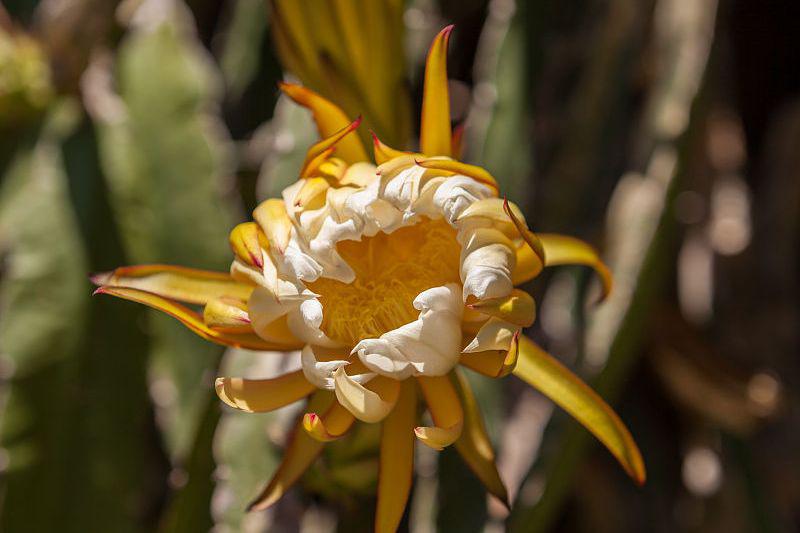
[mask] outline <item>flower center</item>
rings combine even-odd
[[[390,234],[381,233],[358,241],[342,241],[337,244],[337,251],[355,272],[355,280],[348,284],[325,278],[307,284],[308,288],[319,295],[323,310],[322,331],[331,339],[353,346],[363,339],[373,338],[417,319],[419,311],[413,308],[413,301],[422,291],[449,283],[460,283],[459,268],[460,246],[456,239],[456,231],[443,220],[424,219],[416,225],[399,229]]]

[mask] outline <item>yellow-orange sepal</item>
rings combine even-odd
[[[473,303],[468,303],[466,306],[475,311],[524,327],[530,327],[534,322],[536,315],[536,305],[532,296],[523,290],[518,289],[514,289],[508,296],[477,301]]]
[[[395,407],[382,424],[379,478],[377,492],[377,505],[374,528],[376,533],[392,533],[397,530],[405,510],[412,483],[413,473],[414,438],[413,431],[417,417],[417,401],[414,383],[410,380],[402,382],[399,398]]]
[[[400,391],[400,382],[383,376],[378,376],[371,380],[366,386],[359,383],[348,375],[342,366],[334,372],[335,391],[337,400],[357,418],[363,422],[374,423],[381,421],[390,413],[396,402]]]
[[[334,402],[328,410],[321,415],[314,413],[306,413],[303,418],[303,429],[310,435],[321,442],[329,442],[341,438],[349,429],[353,425],[355,418],[347,409],[337,402]]]
[[[246,379],[234,377],[220,377],[215,380],[215,389],[218,396],[223,402],[235,409],[248,412],[269,412],[295,402],[311,394],[317,388],[306,380],[301,370],[270,379]]]
[[[613,289],[613,278],[610,271],[600,258],[596,250],[582,240],[572,237],[554,234],[538,234],[545,252],[545,266],[568,265],[584,265],[593,268],[600,278],[602,283],[602,299],[606,298]]]
[[[330,149],[338,145],[349,134],[358,128],[362,121],[362,117],[359,116],[357,119],[340,129],[331,135],[321,140],[310,147],[306,155],[303,166],[300,172],[300,176],[308,176],[308,169],[313,167],[315,163],[317,166],[321,163],[320,156],[325,156],[326,153],[330,153]]]
[[[228,298],[216,298],[208,301],[203,311],[203,319],[206,325],[218,331],[230,333],[247,333],[253,331],[247,309],[246,303],[240,300]]]
[[[321,138],[327,138],[348,125],[350,121],[345,114],[339,107],[310,89],[294,84],[281,82],[279,86],[282,91],[294,101],[300,105],[310,110],[319,132]],[[367,152],[357,135],[353,134],[345,137],[337,144],[337,155],[348,163],[353,163],[367,160]]]
[[[236,225],[229,235],[229,243],[234,255],[246,264],[259,268],[264,267],[262,249],[268,249],[269,245],[266,236],[256,222],[247,222]]]
[[[484,352],[471,353],[463,355],[460,362],[466,367],[477,372],[492,378],[501,378],[506,376],[513,372],[518,360],[519,350],[519,340],[520,332],[516,331],[513,335],[510,346],[507,350],[492,350]]]
[[[253,212],[253,217],[264,232],[271,247],[273,246],[279,253],[283,254],[288,246],[291,234],[292,224],[283,201],[279,199],[272,198],[261,203]]]
[[[630,433],[618,416],[605,401],[579,378],[549,354],[529,339],[523,336],[520,339],[520,355],[513,373],[545,395],[571,415],[602,442],[632,478],[640,485],[644,483],[646,476],[644,463],[640,452]]]
[[[228,333],[214,329],[206,325],[201,316],[194,311],[182,305],[152,293],[136,289],[122,287],[102,286],[96,290],[94,294],[107,294],[143,304],[163,312],[177,319],[196,334],[210,341],[224,345],[247,349],[268,351],[275,350],[285,350],[296,349],[298,346],[276,344],[267,342],[254,334],[234,333]]]
[[[420,143],[421,152],[428,156],[451,156],[451,132],[449,94],[447,75],[447,51],[449,38],[454,26],[450,25],[440,31],[434,40],[427,55],[424,79],[421,122]]]
[[[407,155],[410,153],[395,149],[383,143],[374,132],[370,132],[373,140],[373,153],[376,164],[380,165],[396,157]]]
[[[417,379],[427,403],[429,412],[435,424],[435,427],[417,427],[414,431],[417,438],[426,445],[436,450],[440,450],[454,443],[460,436],[463,428],[464,416],[460,400],[449,376],[418,376]]]

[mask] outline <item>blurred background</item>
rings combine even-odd
[[[417,478],[404,527],[414,531],[570,531],[583,532],[696,531],[797,531],[800,527],[800,335],[800,3],[793,0],[517,0],[390,0],[400,84],[393,121],[380,134],[396,144],[416,128],[424,51],[441,26],[456,23],[449,52],[453,120],[464,125],[465,160],[487,167],[523,208],[533,229],[577,235],[597,245],[616,276],[615,293],[601,306],[584,305],[592,277],[586,269],[557,269],[528,286],[540,304],[539,320],[530,333],[598,389],[628,424],[644,455],[649,481],[638,489],[590,435],[522,383],[474,379],[514,504],[511,515],[487,495],[455,453],[417,450]],[[243,510],[275,470],[288,424],[300,406],[266,414],[239,414],[224,409],[212,390],[216,373],[262,376],[276,371],[276,358],[222,349],[198,339],[174,321],[132,304],[92,295],[87,273],[132,263],[159,262],[226,270],[230,259],[226,233],[261,201],[294,180],[307,147],[317,136],[307,112],[278,95],[277,81],[296,78],[315,86],[281,46],[288,29],[265,0],[4,0],[0,6],[0,531],[231,531],[366,531],[371,526],[376,462],[369,438],[332,445],[300,485],[268,512],[248,514]],[[308,16],[302,31],[315,35],[327,24],[323,0],[301,3]],[[387,28],[366,16],[354,19],[379,43]],[[355,99],[345,106],[354,115],[365,99]],[[335,76],[315,80],[322,93]]]

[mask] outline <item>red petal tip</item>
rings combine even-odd
[[[106,287],[102,286],[100,287],[98,287],[94,292],[93,290],[92,296],[94,296],[100,294],[106,294]]]

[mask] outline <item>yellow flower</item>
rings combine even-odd
[[[612,285],[609,273],[590,246],[570,237],[531,233],[519,208],[499,197],[497,181],[484,169],[455,160],[449,114],[446,72],[447,27],[434,40],[426,64],[419,153],[398,152],[374,138],[374,166],[355,132],[361,119],[350,122],[338,107],[307,88],[284,83],[281,90],[312,112],[323,139],[309,149],[297,182],[283,191],[283,199],[269,199],[254,209],[254,221],[238,225],[229,236],[235,257],[229,275],[160,265],[121,268],[94,278],[101,292],[144,303],[173,315],[204,338],[223,344],[258,350],[300,350],[301,370],[263,381],[224,377],[215,382],[218,395],[229,406],[248,412],[269,411],[310,396],[307,412],[299,422],[278,471],[251,508],[268,508],[305,472],[327,442],[342,437],[356,421],[382,424],[376,531],[393,531],[401,520],[411,486],[414,439],[438,450],[453,444],[491,493],[508,505],[506,491],[494,463],[494,454],[469,385],[458,370],[459,364],[495,379],[513,373],[546,394],[592,431],[609,449],[637,482],[644,482],[644,463],[629,433],[611,409],[579,379],[520,332],[536,319],[533,297],[514,287],[535,278],[545,266],[574,263],[592,266],[600,274],[606,294]],[[423,399],[434,425],[420,426],[417,404]],[[203,315],[177,302],[204,306]]]

